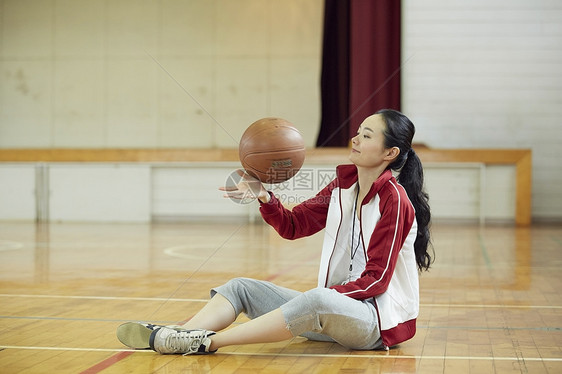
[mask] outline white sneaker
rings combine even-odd
[[[182,354],[186,355],[195,354],[206,354],[213,353],[216,351],[210,351],[211,340],[209,337],[215,334],[215,332],[204,330],[182,330],[166,327],[162,327],[152,332],[149,339],[150,348],[162,354]]]
[[[117,328],[117,338],[125,345],[134,349],[151,349],[150,344],[150,337],[153,332],[163,327],[165,327],[176,330],[186,330],[178,325],[171,325],[165,326],[148,323],[132,322],[128,322],[121,325]]]

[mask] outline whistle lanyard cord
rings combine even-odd
[[[360,234],[357,244],[354,249],[355,224],[357,217],[356,218],[357,211],[357,207],[359,192],[359,187],[357,190],[354,206],[353,212],[353,216],[352,220],[353,220],[352,226],[351,239],[350,258],[351,256],[349,272],[350,271],[352,271],[353,265],[353,260],[357,252],[361,242]]]

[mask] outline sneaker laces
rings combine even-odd
[[[205,330],[199,331],[178,331],[167,336],[164,345],[166,348],[179,353],[183,353],[185,355],[191,354],[199,352],[200,346],[204,344],[204,340],[208,338],[209,332]]]

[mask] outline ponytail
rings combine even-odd
[[[423,189],[424,182],[423,171],[423,167],[419,158],[411,146],[412,140],[415,132],[415,128],[412,122],[404,115],[397,111],[389,109],[385,109],[376,113],[383,116],[386,126],[384,131],[385,141],[385,148],[399,147],[400,152],[396,159],[388,166],[389,170],[400,171],[397,180],[405,189],[414,208],[417,224],[417,236],[414,245],[414,250],[417,264],[420,271],[429,269],[433,259],[428,252],[428,248],[430,245],[430,225],[431,217],[428,194]]]
[[[430,243],[430,231],[429,229],[431,217],[428,194],[423,189],[423,168],[419,158],[413,149],[410,149],[406,161],[401,169],[397,180],[405,189],[414,207],[416,219],[418,227],[417,236],[414,245],[415,257],[420,271],[429,269],[432,259],[427,250]]]

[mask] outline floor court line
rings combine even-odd
[[[511,357],[505,356],[494,357],[482,356],[438,356],[430,355],[426,356],[422,355],[394,355],[385,353],[379,354],[363,354],[359,353],[351,354],[321,354],[291,353],[237,352],[220,352],[216,355],[247,356],[260,356],[267,357],[271,356],[284,357],[301,357],[324,358],[359,358],[404,359],[450,360],[468,360],[491,361],[516,361],[520,360],[529,361],[562,362],[562,357],[519,357],[515,356]],[[111,349],[107,348],[88,348],[66,347],[27,346],[22,346],[2,345],[0,349],[42,350],[61,351],[72,351],[113,352],[119,353],[121,352],[146,353],[157,354],[150,350]]]
[[[135,301],[160,301],[183,302],[199,302],[204,303],[208,302],[208,299],[170,298],[172,299],[164,298],[138,297],[87,296],[77,295],[49,295],[17,294],[0,294],[0,297],[42,298],[78,299],[101,300]],[[451,308],[482,308],[533,309],[562,309],[562,306],[558,305],[540,305],[500,304],[450,304],[429,303],[425,304],[420,304],[420,307]]]
[[[79,374],[95,374],[100,372],[133,354],[133,352],[120,352],[102,361],[83,371]]]
[[[505,304],[420,304],[420,307],[428,307],[451,308],[495,308],[502,309],[506,308],[511,309],[562,309],[562,306],[535,305],[529,305],[511,304],[513,305]]]
[[[33,298],[50,298],[73,299],[80,299],[103,300],[108,300],[131,301],[162,301],[185,302],[208,302],[208,299],[190,299],[170,298],[172,299],[164,298],[133,297],[122,297],[100,296],[92,296],[70,295],[43,295],[21,294],[0,294],[0,297],[10,297]]]
[[[431,326],[423,325],[418,325],[417,329],[440,329],[463,330],[484,330],[488,331],[497,330],[528,331],[554,331],[558,332],[562,331],[562,327],[513,327],[507,328],[503,326],[496,327],[484,326],[441,326],[435,325]],[[91,318],[52,317],[32,316],[6,316],[0,315],[0,319],[29,320],[46,320],[69,321],[99,322],[116,323],[130,322],[132,319],[113,319]],[[181,321],[173,321],[151,320],[152,323],[167,325],[174,325],[178,324],[181,325],[188,321],[191,317]],[[234,322],[235,326],[243,322]]]
[[[98,322],[130,322],[132,319],[105,319],[101,318],[65,317],[60,317],[38,316],[10,316],[0,315],[0,319],[18,319],[27,320],[25,319],[34,320],[47,320],[70,321]],[[177,321],[150,320],[152,323],[168,325],[169,324],[177,324]]]

